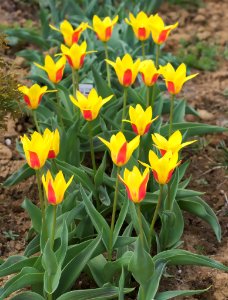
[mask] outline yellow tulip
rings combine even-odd
[[[141,73],[143,81],[146,86],[153,86],[156,82],[160,74],[160,71],[157,69],[156,68],[154,62],[151,60],[143,60],[140,65],[139,72]]]
[[[100,40],[103,42],[106,42],[111,38],[114,25],[116,24],[118,20],[118,16],[116,16],[112,21],[110,17],[106,17],[102,20],[96,15],[94,15],[93,18],[93,30],[95,31],[98,38]]]
[[[35,131],[31,136],[31,140],[25,135],[22,137],[21,135],[21,140],[26,159],[30,167],[36,170],[42,168],[47,160],[51,144],[51,140],[48,134],[45,136]]]
[[[132,172],[127,169],[124,170],[124,174],[123,179],[120,175],[119,177],[120,179],[124,184],[126,188],[128,196],[129,199],[135,203],[139,203],[140,202],[145,198],[146,194],[147,185],[149,178],[149,170],[150,169],[146,168],[142,175],[137,166],[134,166]]]
[[[157,116],[156,118],[152,119],[152,107],[150,106],[144,111],[141,105],[139,104],[138,103],[134,109],[131,105],[129,108],[129,114],[130,120],[123,120],[123,121],[131,123],[133,131],[138,135],[142,136],[148,132],[153,121],[154,121],[159,117]]]
[[[134,63],[132,58],[129,54],[125,54],[125,55],[121,61],[120,57],[117,57],[116,62],[111,61],[107,59],[106,58],[106,62],[112,66],[114,68],[117,75],[119,81],[121,85],[125,86],[125,87],[129,86],[133,84],[137,76],[139,69],[140,63],[140,59],[137,59]]]
[[[54,61],[49,54],[45,58],[45,62],[44,66],[41,65],[37,63],[34,63],[36,66],[42,69],[46,72],[47,72],[49,78],[53,83],[57,83],[62,80],[64,70],[66,62],[66,58],[64,56],[59,59],[56,63]]]
[[[125,21],[128,25],[132,26],[132,28],[136,37],[137,38],[141,41],[144,41],[148,39],[150,34],[150,17],[149,17],[142,11],[138,13],[136,17],[134,17],[132,13],[129,13],[129,21],[126,17],[125,20]]]
[[[48,154],[48,158],[56,158],[59,152],[60,140],[60,135],[58,129],[55,129],[55,131],[51,131],[47,128],[46,128],[43,135],[45,140],[46,137],[50,139],[51,141],[50,149]]]
[[[80,91],[76,91],[76,99],[72,96],[70,94],[70,98],[74,105],[76,105],[80,109],[84,119],[88,121],[92,121],[93,120],[97,117],[100,110],[103,105],[109,101],[113,96],[114,95],[110,95],[110,96],[103,99],[102,98],[101,96],[98,96],[97,91],[93,88],[88,95],[88,97],[84,96]]]
[[[155,145],[160,151],[161,155],[163,155],[167,152],[171,151],[173,153],[180,151],[182,148],[187,146],[197,141],[197,140],[190,141],[188,142],[182,143],[182,135],[180,131],[178,130],[177,130],[170,136],[168,140],[159,134],[158,133],[152,134],[152,139],[155,144]]]
[[[45,179],[45,175],[42,176],[42,181],[46,194],[47,199],[50,205],[57,205],[61,203],[63,200],[65,192],[71,183],[73,179],[73,177],[72,175],[68,182],[66,182],[64,177],[62,171],[59,171],[54,179],[48,169]]]
[[[42,87],[37,84],[34,84],[29,88],[25,86],[19,86],[18,89],[24,96],[24,100],[27,105],[30,109],[37,109],[41,101],[44,94],[47,93],[51,92],[55,92],[58,90],[46,90],[48,89],[46,85]]]
[[[88,23],[86,23],[82,22],[78,27],[74,29],[70,23],[66,20],[64,20],[60,25],[60,29],[59,29],[52,25],[48,25],[54,30],[60,32],[63,36],[65,44],[69,47],[71,47],[74,43],[78,43],[81,33],[89,27]]]
[[[155,15],[150,17],[150,26],[152,34],[153,41],[157,44],[159,45],[165,42],[169,35],[171,31],[171,30],[175,29],[178,25],[178,22],[172,25],[165,26],[164,22],[161,17],[157,14]]]
[[[111,157],[113,162],[114,163],[118,166],[122,166],[126,164],[129,160],[131,158],[132,154],[137,147],[139,146],[140,140],[140,136],[137,136],[132,140],[128,143],[123,133],[119,131],[116,135],[112,135],[110,141],[111,142],[109,142],[104,139],[100,137],[98,137],[109,149],[111,153]]]
[[[171,64],[169,63],[165,66],[160,66],[160,71],[164,78],[166,83],[167,88],[169,92],[169,93],[174,95],[179,93],[181,90],[184,83],[189,80],[193,78],[198,75],[198,73],[190,75],[191,76],[186,76],[186,65],[183,63],[175,70]]]
[[[147,163],[139,162],[143,165],[152,169],[153,173],[155,179],[158,183],[163,185],[168,183],[171,179],[173,173],[175,169],[181,162],[180,160],[178,163],[178,154],[177,152],[173,153],[170,151],[165,153],[165,155],[160,158],[151,150],[149,152],[149,159],[150,165],[146,164]]]

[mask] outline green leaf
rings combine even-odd
[[[98,72],[94,66],[92,66],[92,71],[93,75],[96,85],[98,93],[102,98],[107,97],[113,94],[114,94],[112,89],[108,86],[108,84]]]
[[[27,163],[25,164],[17,170],[17,171],[7,178],[3,184],[3,186],[8,187],[12,186],[19,183],[24,180],[25,180],[35,174],[35,171],[29,167],[29,166]]]
[[[64,222],[64,223],[61,236],[60,235],[61,241],[61,242],[60,246],[56,252],[56,256],[58,264],[61,266],[62,266],[64,260],[67,252],[68,244],[68,230],[66,222]]]
[[[176,297],[183,296],[181,297],[195,295],[203,293],[209,290],[210,288],[209,286],[209,288],[201,290],[181,290],[171,291],[161,292],[156,294],[156,300],[165,300],[172,299]]]
[[[98,187],[103,183],[103,179],[106,166],[106,151],[103,157],[102,162],[99,167],[95,175],[94,180],[96,187]]]
[[[0,277],[12,274],[12,273],[16,273],[20,271],[21,271],[22,268],[27,267],[32,267],[36,261],[37,259],[37,257],[28,258],[24,256],[19,256],[15,255],[17,256],[10,256],[6,261],[1,264],[0,269]]]
[[[118,300],[124,300],[124,294],[125,278],[125,274],[124,269],[122,266],[122,271],[119,282],[119,289]]]
[[[38,235],[36,236],[30,241],[25,250],[24,253],[25,256],[30,257],[30,256],[35,254],[40,251],[40,236]]]
[[[152,277],[148,283],[147,283],[145,287],[146,295],[146,299],[144,300],[150,300],[154,298],[156,294],[159,287],[160,281],[164,271],[166,264],[160,263],[156,268]]]
[[[125,220],[126,216],[128,212],[129,202],[127,199],[126,201],[124,201],[122,208],[121,207],[120,212],[117,220],[116,221],[113,234],[113,248],[115,248],[115,243],[117,239],[123,224]]]
[[[103,217],[96,209],[93,204],[91,200],[91,193],[89,197],[88,197],[82,187],[80,187],[80,191],[84,202],[87,213],[89,215],[92,222],[97,231],[102,237],[102,239],[106,248],[107,250],[109,246],[110,230],[110,229],[106,221]]]
[[[197,216],[209,224],[212,228],[219,242],[220,240],[221,242],[221,228],[216,215],[209,205],[199,197],[191,197],[189,198],[182,198],[178,201],[180,208],[193,214]]]
[[[81,300],[99,300],[110,299],[114,299],[118,296],[119,292],[119,288],[114,286],[109,285],[111,284],[106,284],[108,285],[105,285],[101,288],[85,290],[81,290],[73,291],[67,293],[56,299],[59,300],[70,300],[74,299]],[[135,289],[133,288],[125,288],[124,290],[124,294],[126,294],[131,292]]]
[[[105,273],[103,270],[105,266],[107,263],[107,261],[103,255],[104,254],[100,254],[92,259],[88,262],[88,266],[92,274],[93,278],[99,287],[101,287],[108,281],[106,277],[105,278]]]
[[[184,121],[186,106],[186,102],[183,100],[179,101],[178,102],[175,106],[174,109],[173,119],[173,123],[179,123]]]
[[[26,292],[24,292],[15,296],[12,298],[10,299],[13,300],[45,300],[45,298],[44,298],[40,295],[36,293],[28,291]]]
[[[33,228],[34,228],[37,233],[41,233],[42,223],[42,217],[40,209],[28,199],[26,197],[22,204],[22,206],[28,213],[31,219]]]

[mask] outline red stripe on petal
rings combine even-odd
[[[26,95],[24,95],[24,100],[26,104],[30,107],[31,107],[31,103],[29,97]]]
[[[83,54],[80,59],[80,68],[83,66],[84,62],[85,54]]]
[[[142,28],[138,28],[138,37],[144,39],[146,38],[146,30],[143,26]]]
[[[132,128],[134,132],[138,135],[138,133],[139,135],[138,130],[136,125],[132,123],[131,126],[132,124]]]
[[[51,181],[49,181],[48,186],[48,195],[47,199],[50,204],[54,204],[55,206],[56,202],[56,197],[55,192],[51,183]]]
[[[127,142],[125,142],[120,149],[117,156],[117,162],[116,160],[117,165],[122,165],[126,163],[127,146]]]
[[[49,150],[48,157],[50,159],[52,159],[56,157],[55,151],[53,150]]]
[[[167,88],[169,92],[169,93],[174,94],[175,94],[175,86],[173,82],[169,81],[168,83],[167,81]]]
[[[158,179],[158,175],[156,171],[155,170],[151,171],[153,172],[153,175],[156,181],[159,182]]]
[[[162,149],[160,149],[160,152],[163,157],[165,155],[167,151]]]
[[[124,73],[123,78],[123,84],[124,86],[128,86],[132,84],[132,73],[131,69],[127,69]]]
[[[150,129],[151,123],[148,123],[146,126],[144,133],[144,134],[148,133],[148,132]]]
[[[83,110],[82,112],[84,119],[89,121],[93,120],[92,111],[90,110]]]
[[[112,27],[110,26],[106,28],[105,33],[105,38],[106,40],[110,39],[110,38],[112,34]]]
[[[147,174],[147,175],[141,184],[139,188],[138,199],[139,202],[143,200],[145,198],[147,185],[149,178],[149,174]]]
[[[31,168],[35,169],[39,169],[40,167],[40,161],[38,156],[36,152],[28,151],[29,152],[30,164]]]
[[[44,94],[41,94],[39,97],[38,103],[39,105],[41,101]]]
[[[71,57],[68,55],[66,55],[67,60],[70,66],[73,67],[73,63]]]
[[[141,73],[142,79],[144,83],[145,85],[146,83],[145,82],[145,78],[144,73]]]
[[[174,169],[173,169],[169,172],[166,182],[167,183],[171,180]]]
[[[80,32],[81,34],[82,29],[79,30],[73,33],[72,38],[72,45],[74,43],[78,43],[78,41],[80,36]]]
[[[171,29],[166,29],[168,30],[163,30],[160,34],[158,40],[159,45],[160,43],[164,43],[166,40],[168,36],[168,34],[170,30]]]
[[[151,80],[151,84],[154,84],[157,80],[159,76],[159,74],[154,74]]]
[[[61,80],[63,76],[63,72],[64,66],[62,66],[56,73],[56,83],[60,81],[61,81]]]

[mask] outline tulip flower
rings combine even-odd
[[[137,136],[132,140],[128,143],[123,133],[119,131],[116,135],[112,135],[110,142],[109,142],[104,139],[100,137],[98,137],[109,149],[111,153],[111,157],[113,162],[114,163],[118,166],[122,166],[126,164],[129,160],[131,156],[135,149],[139,146],[140,140],[140,136]]]
[[[119,174],[119,179],[123,182],[126,188],[128,196],[129,199],[135,203],[139,203],[140,202],[145,198],[147,185],[149,178],[149,170],[150,169],[146,168],[142,175],[137,166],[134,166],[132,172],[127,169],[124,170],[124,174],[123,179]]]
[[[170,151],[165,153],[165,155],[160,158],[151,150],[149,152],[149,159],[150,165],[146,164],[147,163],[139,162],[143,165],[152,169],[153,174],[155,179],[158,183],[162,185],[166,184],[171,180],[174,169],[182,162],[180,160],[178,163],[178,152],[173,153]]]
[[[83,22],[75,29],[73,29],[72,25],[66,20],[64,20],[60,25],[60,29],[59,29],[52,25],[48,25],[54,30],[60,32],[63,36],[65,44],[69,47],[71,47],[74,43],[78,43],[80,37],[82,32],[88,28],[89,26],[88,24]]]
[[[61,46],[61,50],[63,54],[66,58],[69,64],[73,69],[77,70],[81,69],[84,63],[84,59],[86,54],[92,53],[96,51],[90,51],[86,52],[87,44],[85,40],[81,45],[75,44],[72,45],[71,48],[69,48],[62,44]]]
[[[155,66],[153,61],[151,60],[143,60],[140,65],[139,72],[141,73],[143,82],[147,86],[153,86],[156,82],[160,74],[160,72]]]
[[[54,131],[53,132],[46,128],[43,135],[45,139],[47,136],[51,141],[50,149],[48,155],[48,157],[49,159],[56,158],[59,152],[60,140],[60,135],[58,129],[57,129]]]
[[[129,13],[129,21],[126,17],[125,20],[125,21],[128,25],[132,26],[132,28],[137,39],[141,41],[144,41],[148,39],[150,34],[150,22],[151,24],[150,17],[149,17],[142,11],[138,13],[136,17],[134,17],[132,13]]]
[[[159,134],[158,133],[152,134],[152,139],[155,144],[155,146],[159,149],[162,156],[167,152],[171,151],[172,153],[179,152],[182,148],[187,146],[197,141],[197,140],[190,141],[188,142],[182,143],[182,135],[180,131],[178,130],[177,130],[170,136],[168,140]]]
[[[106,42],[111,38],[114,25],[116,24],[118,20],[118,16],[116,16],[112,21],[110,17],[106,17],[102,20],[96,15],[94,15],[93,18],[93,30],[95,31],[98,38],[100,40],[103,42]]]
[[[70,98],[74,105],[78,107],[80,109],[84,119],[88,121],[91,121],[97,118],[99,112],[102,106],[109,101],[113,96],[114,95],[110,95],[110,96],[103,99],[102,98],[101,96],[98,96],[97,92],[94,88],[89,92],[88,97],[84,96],[80,91],[76,91],[76,99],[72,96],[70,94]]]
[[[49,152],[51,144],[51,140],[49,136],[50,135],[42,135],[36,131],[31,135],[31,139],[29,139],[25,134],[22,138],[21,136],[21,140],[23,147],[23,148],[27,162],[31,168],[37,170],[43,167],[48,157]]]
[[[157,116],[156,118],[152,119],[152,109],[150,105],[145,111],[144,111],[141,105],[137,103],[136,108],[134,108],[131,106],[130,105],[129,112],[130,120],[123,120],[123,121],[131,123],[133,131],[138,135],[142,136],[148,132],[153,121],[154,121],[159,117]]]
[[[126,87],[127,87],[133,84],[137,76],[139,69],[140,63],[140,59],[137,59],[134,63],[132,58],[129,54],[125,54],[125,55],[121,61],[120,57],[117,57],[116,62],[111,61],[107,59],[106,58],[106,62],[112,66],[115,70],[119,80],[120,84]]]
[[[48,74],[49,80],[53,82],[53,83],[57,83],[62,80],[64,70],[66,62],[66,58],[64,56],[59,59],[56,63],[54,61],[49,54],[45,58],[45,62],[44,66],[41,65],[37,63],[34,63],[36,66],[44,70]]]
[[[45,191],[48,203],[52,205],[56,205],[60,204],[63,200],[65,192],[71,183],[73,179],[73,177],[72,175],[68,182],[66,182],[64,177],[62,171],[59,171],[56,176],[57,177],[53,178],[49,170],[48,171],[45,179],[45,175],[42,176],[42,181]]]
[[[160,66],[160,71],[164,78],[166,83],[167,88],[170,94],[174,95],[179,93],[181,90],[184,83],[189,80],[197,76],[199,74],[198,73],[190,75],[191,76],[186,76],[186,65],[183,63],[175,70],[171,64],[169,63],[165,66]]]
[[[165,26],[164,22],[161,17],[157,14],[155,15],[150,17],[150,26],[152,34],[153,41],[157,44],[160,45],[166,41],[171,31],[171,30],[175,29],[178,25],[178,22],[172,25]]]
[[[46,93],[55,92],[58,90],[46,90],[48,89],[46,85],[42,87],[37,84],[34,84],[29,88],[25,86],[19,86],[18,89],[23,95],[24,93],[24,100],[28,107],[28,108],[33,109],[37,109],[41,101],[43,96]]]

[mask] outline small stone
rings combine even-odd
[[[198,109],[198,111],[199,115],[202,120],[209,121],[214,119],[214,115],[206,110],[202,109]]]
[[[5,144],[8,146],[11,146],[12,142],[10,138],[6,138],[5,140]]]
[[[198,15],[194,18],[194,22],[201,23],[206,21],[206,17],[203,15]]]

